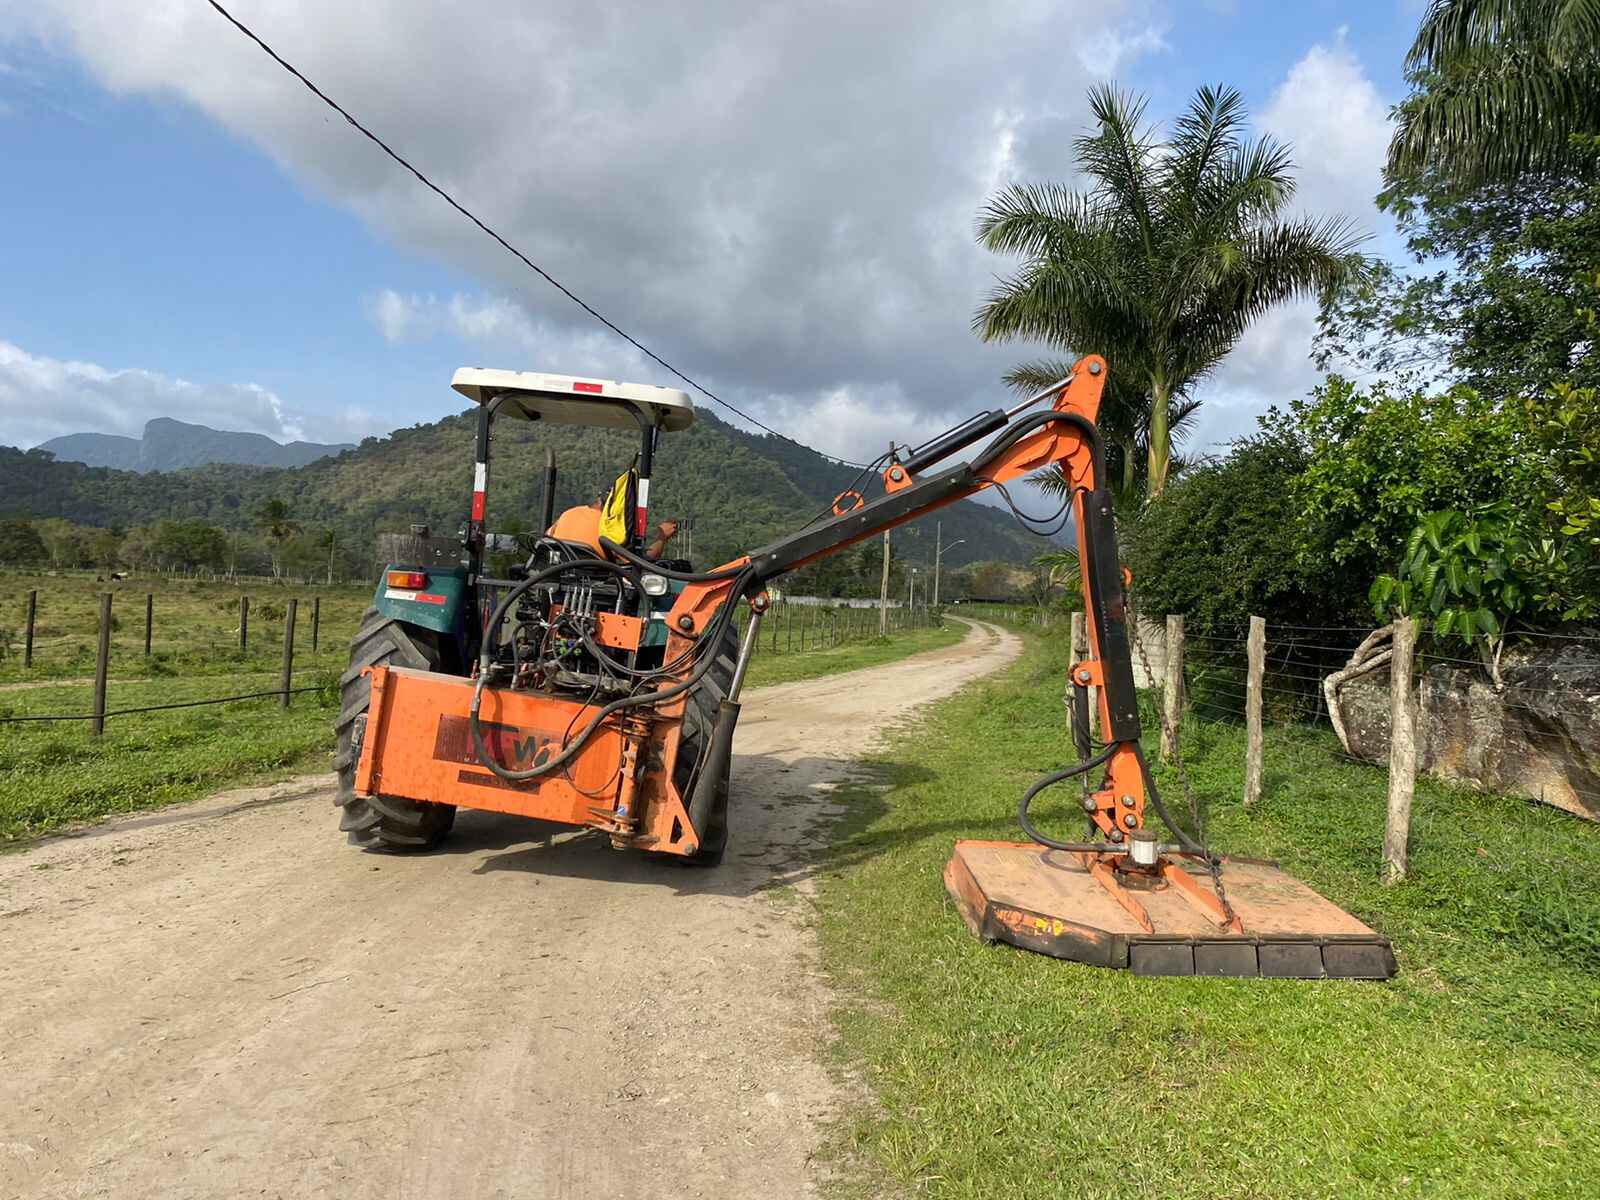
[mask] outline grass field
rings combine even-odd
[[[1600,1196],[1600,828],[1544,807],[1419,783],[1410,880],[1390,890],[1375,884],[1386,788],[1383,772],[1335,759],[1326,733],[1269,728],[1264,799],[1252,812],[1241,807],[1243,731],[1208,725],[1187,739],[1191,774],[1209,804],[1213,843],[1231,852],[1268,856],[1394,939],[1401,973],[1390,983],[1140,978],[975,942],[942,890],[941,870],[956,837],[1015,839],[1015,799],[1036,776],[1067,762],[1058,676],[1036,639],[1019,666],[944,703],[882,753],[853,792],[819,892],[825,960],[846,999],[839,1018],[841,1054],[865,1073],[879,1100],[841,1131],[841,1149],[871,1166],[862,1195],[896,1190],[945,1198],[1145,1195],[1168,1197]],[[1058,829],[1081,832],[1065,796],[1035,810]],[[1167,795],[1182,796],[1176,780],[1164,772]]]
[[[112,678],[186,677],[274,669],[281,661],[287,598],[297,597],[296,662],[302,666],[342,664],[349,642],[372,595],[371,584],[345,584],[332,586],[278,585],[259,580],[234,583],[153,577],[101,583],[91,574],[34,575],[0,574],[0,638],[9,640],[9,652],[0,655],[0,687],[15,682],[88,677],[94,674],[100,594],[113,594]],[[28,591],[38,590],[33,667],[24,668],[22,641]],[[152,653],[147,659],[143,651],[146,594],[154,594]],[[240,595],[249,596],[248,646],[239,650]],[[311,655],[312,604],[320,598],[320,655]]]
[[[110,815],[146,809],[298,771],[327,771],[336,706],[336,680],[346,663],[349,639],[370,596],[370,588],[324,591],[322,652],[312,656],[305,617],[298,626],[295,688],[311,688],[282,710],[275,698],[110,717],[105,737],[95,739],[84,722],[28,722],[0,724],[0,844]],[[138,628],[120,630],[107,694],[110,711],[273,690],[278,685],[283,617],[264,618],[259,643],[242,655],[237,649],[237,614],[230,632],[218,618],[228,585],[195,585],[191,595],[178,588],[157,597],[158,610],[172,613],[170,647],[145,660],[142,651],[144,583],[127,585],[137,600]],[[752,663],[749,686],[808,678],[873,665],[958,640],[965,627],[916,629],[841,646],[772,655],[764,649]],[[0,718],[86,712],[92,707],[92,687],[78,680],[86,672],[75,652],[62,651],[52,659],[39,658],[32,673],[17,669],[0,688]],[[93,627],[95,595],[106,588],[91,579],[41,582],[41,611],[60,612],[61,630],[75,617]],[[282,603],[284,590],[267,586],[265,600],[252,593],[252,642],[256,642],[256,604]],[[93,673],[93,634],[81,639],[90,646],[87,673]],[[43,686],[15,687],[17,675]],[[58,648],[79,635],[60,633]]]
[[[793,682],[879,665],[916,653],[955,644],[967,635],[967,626],[956,622],[948,622],[941,626],[894,631],[885,636],[802,652],[772,654],[765,648],[753,659],[746,686],[756,687]]]

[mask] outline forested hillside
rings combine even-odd
[[[61,519],[110,529],[152,525],[165,521],[201,521],[232,530],[257,529],[263,504],[281,500],[300,530],[332,530],[347,555],[358,561],[367,554],[375,533],[421,523],[452,533],[461,522],[470,490],[474,421],[467,413],[364,441],[358,448],[290,470],[214,465],[173,472],[137,473],[59,461],[46,452],[0,448],[0,515]],[[696,559],[719,562],[805,524],[855,475],[788,439],[747,434],[704,412],[691,430],[666,436],[656,459],[651,508],[658,517],[690,518]],[[531,530],[539,512],[544,450],[553,446],[559,464],[558,507],[593,500],[630,461],[638,443],[634,435],[606,430],[505,421],[498,424],[491,469],[490,524],[497,531]],[[964,501],[940,513],[945,545],[959,542],[944,559],[948,567],[984,560],[1027,561],[1044,546],[1000,511]],[[935,526],[931,518],[898,538],[897,554],[915,562],[932,562]]]

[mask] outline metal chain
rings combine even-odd
[[[1222,879],[1220,858],[1211,851],[1195,794],[1184,763],[1177,733],[1168,722],[1164,704],[1157,704],[1157,716],[1164,738],[1172,748],[1173,761],[1187,802],[1196,837],[1204,852],[1215,892],[1231,923],[1238,920],[1229,900]],[[1147,680],[1151,686],[1155,686],[1155,678],[1139,634],[1139,617],[1135,614],[1129,625],[1131,639]]]

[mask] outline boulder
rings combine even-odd
[[[1530,639],[1507,648],[1500,666],[1505,689],[1497,694],[1482,669],[1434,662],[1424,671],[1418,685],[1418,770],[1488,792],[1529,797],[1595,821],[1600,819],[1600,629],[1573,630],[1575,636]],[[1386,668],[1347,683],[1340,691],[1341,713],[1348,729],[1350,754],[1378,764],[1388,760],[1389,682]]]

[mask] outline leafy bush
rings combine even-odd
[[[1308,466],[1294,488],[1303,522],[1301,562],[1332,564],[1356,579],[1373,580],[1372,599],[1383,613],[1391,608],[1435,619],[1438,633],[1501,638],[1509,621],[1548,626],[1593,615],[1600,607],[1600,535],[1590,526],[1600,482],[1600,419],[1594,411],[1594,391],[1559,384],[1540,398],[1495,400],[1463,386],[1435,396],[1419,391],[1395,395],[1380,387],[1364,392],[1335,377],[1273,422],[1283,435],[1301,440]]]
[[[1365,617],[1368,576],[1357,578],[1302,555],[1304,528],[1295,488],[1310,459],[1302,441],[1281,427],[1239,441],[1224,458],[1190,470],[1124,528],[1125,549],[1134,578],[1132,593],[1142,614],[1157,619],[1168,613],[1185,614],[1187,631],[1202,637],[1237,638],[1251,615],[1265,616],[1269,623],[1344,625]]]

